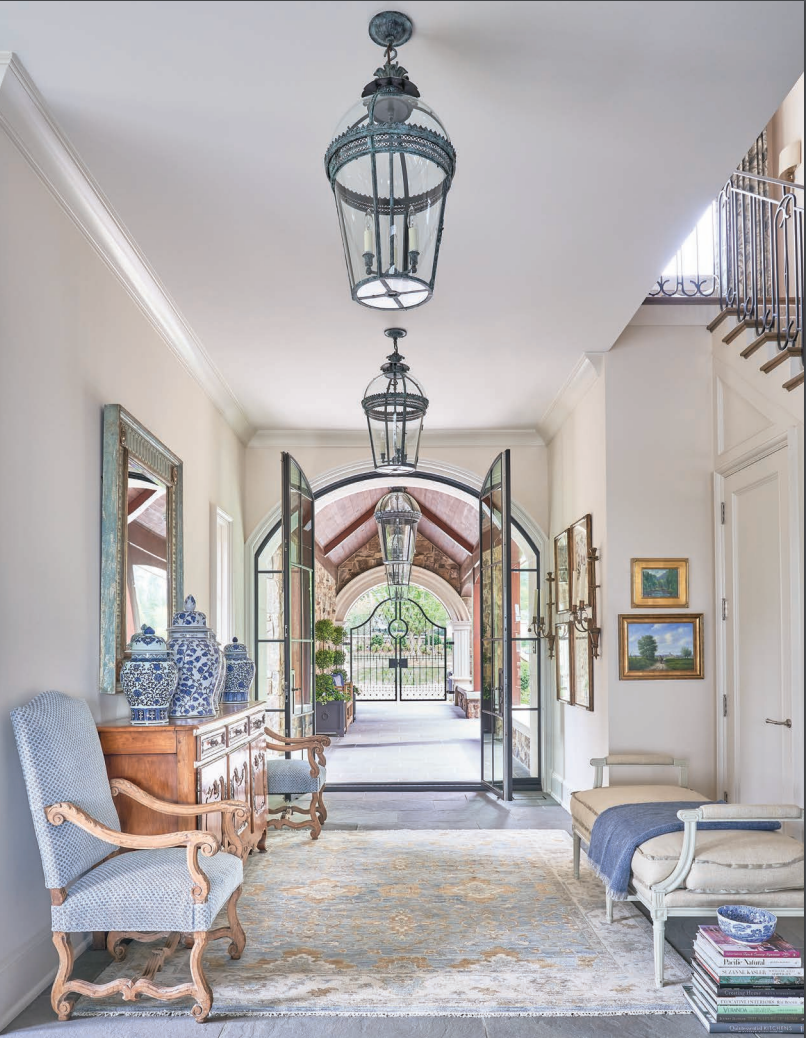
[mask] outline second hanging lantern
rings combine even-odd
[[[378,528],[382,560],[386,569],[387,583],[390,589],[405,587],[409,585],[416,548],[416,529],[421,517],[421,511],[416,501],[402,488],[395,488],[378,501],[375,512],[375,518]]]

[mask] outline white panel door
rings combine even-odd
[[[784,448],[725,478],[725,540],[727,744],[727,791],[732,802],[759,803],[793,802],[793,741],[801,735],[785,723],[792,718],[790,607],[790,546],[787,452]]]

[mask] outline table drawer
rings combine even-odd
[[[226,731],[223,727],[199,737],[198,758],[201,761],[205,760],[218,753],[227,746],[227,735]]]
[[[232,723],[227,726],[227,733],[228,745],[231,746],[242,741],[250,735],[250,717],[246,716]]]
[[[264,729],[266,722],[265,712],[263,711],[249,717],[249,728],[250,734],[254,734]]]

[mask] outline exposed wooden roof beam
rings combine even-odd
[[[445,523],[436,513],[432,512],[429,508],[418,501],[422,516],[448,537],[468,555],[472,554],[474,550],[474,546],[469,543],[462,535],[458,533]]]
[[[327,544],[323,546],[322,551],[325,556],[329,555],[350,536],[356,532],[372,518],[374,521],[375,505],[373,506],[356,519],[343,530],[330,540]]]

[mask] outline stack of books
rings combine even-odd
[[[700,926],[694,945],[692,984],[684,986],[684,991],[695,1013],[709,1033],[787,1033],[804,1034],[804,972],[801,951],[786,942],[777,934],[767,942],[756,946],[739,943],[726,936],[717,926]]]

